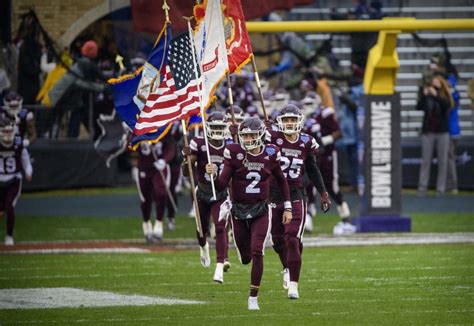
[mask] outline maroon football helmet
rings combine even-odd
[[[4,98],[4,105],[6,110],[10,115],[15,116],[19,113],[22,108],[22,104],[23,100],[22,96],[15,92],[11,91],[9,92],[8,92]]]
[[[244,113],[242,109],[238,106],[235,106],[234,104],[234,115],[237,126],[238,124],[239,126],[244,119]],[[228,109],[227,107],[226,113],[227,121],[230,123],[232,123],[232,118],[230,106]]]
[[[303,126],[304,118],[300,110],[297,106],[292,104],[288,104],[282,109],[280,111],[276,119],[280,131],[284,133],[289,135],[293,134],[298,133],[302,130]]]
[[[3,115],[0,119],[0,142],[3,144],[8,146],[12,144],[15,136],[15,125],[14,120],[6,115]]]
[[[207,137],[214,140],[224,140],[228,133],[228,127],[226,115],[220,111],[214,111],[208,115],[205,126],[206,126]]]
[[[263,145],[263,137],[264,139],[266,129],[264,123],[257,117],[251,117],[244,119],[239,128],[238,135],[241,146],[246,150],[252,150],[259,147]]]

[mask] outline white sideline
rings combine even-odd
[[[103,291],[91,291],[73,288],[28,288],[24,289],[0,289],[0,309],[34,309],[74,307],[94,307],[117,306],[134,306],[159,305],[203,304],[205,302],[186,300],[181,300],[169,298],[156,297],[137,295],[126,295]]]
[[[417,244],[442,244],[465,243],[474,243],[474,233],[404,233],[406,234],[396,236],[389,234],[379,234],[375,235],[363,234],[357,234],[341,237],[331,236],[308,238],[304,238],[303,243],[305,247],[321,247],[344,246],[358,246],[381,245],[394,245]]]

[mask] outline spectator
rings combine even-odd
[[[436,189],[438,195],[444,194],[446,189],[447,164],[449,147],[449,113],[453,105],[448,83],[441,76],[436,76],[432,78],[430,85],[424,85],[416,109],[424,111],[424,115],[422,129],[422,160],[420,168],[418,191],[418,196],[425,196],[427,190],[430,173],[431,164],[435,143],[437,148],[438,168],[438,172]]]
[[[81,122],[88,128],[88,114],[87,96],[90,91],[100,92],[104,90],[105,86],[96,82],[105,82],[105,78],[94,60],[97,58],[98,50],[98,46],[95,41],[89,40],[82,45],[81,52],[82,55],[66,74],[53,88],[48,95],[49,95],[52,105],[55,105],[56,113],[56,122],[59,126],[63,115],[67,112],[71,114],[68,126],[68,137],[77,138],[79,135],[79,130]]]

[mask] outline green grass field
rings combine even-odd
[[[46,216],[42,217],[18,216],[15,229],[15,241],[22,241],[98,240],[143,239],[143,234],[141,228],[141,217],[117,218],[68,217],[56,217]],[[465,213],[418,213],[411,214],[412,222],[412,232],[474,232],[473,214]],[[194,238],[194,219],[183,217],[178,217],[175,232],[165,234],[165,238]],[[312,234],[305,234],[315,236],[319,234],[332,234],[332,229],[339,219],[336,215],[331,214],[319,215],[314,221],[315,229]],[[5,228],[0,229],[0,240],[4,237]]]
[[[203,305],[187,305],[130,307],[74,308],[0,310],[0,325],[26,324],[37,325],[156,325],[171,324],[218,325],[283,325],[362,324],[366,325],[443,324],[474,324],[474,244],[454,245],[384,246],[305,249],[303,269],[300,284],[300,299],[290,301],[281,287],[280,267],[275,254],[268,248],[265,257],[265,269],[260,297],[260,312],[249,312],[246,305],[250,268],[238,264],[234,250],[229,251],[233,266],[221,285],[211,282],[213,270],[200,267],[198,251],[180,251],[169,253],[137,254],[80,254],[4,255],[0,261],[0,288],[65,287],[107,291],[123,294],[135,294],[205,301]]]
[[[289,300],[281,285],[281,267],[276,255],[270,247],[266,248],[265,268],[259,300],[261,311],[251,312],[247,311],[247,299],[249,290],[250,266],[243,266],[238,262],[235,249],[228,249],[233,268],[225,276],[225,284],[212,283],[214,264],[208,270],[200,266],[197,244],[194,250],[174,250],[168,246],[167,252],[139,253],[24,254],[5,254],[0,256],[0,325],[163,325],[167,324],[194,325],[343,325],[349,324],[378,325],[474,324],[474,244],[456,244],[304,248],[299,300]],[[143,241],[140,216],[114,217],[92,217],[32,216],[19,214],[16,220],[15,243],[93,240],[131,240]],[[8,289],[38,289],[43,294],[48,288],[93,291],[104,291],[118,295],[145,296],[154,300],[161,298],[199,301],[203,304],[179,305],[133,305],[134,299],[121,302],[122,306],[88,307],[88,304],[65,308],[44,308],[2,309],[2,304],[17,302],[27,304],[30,300],[17,301],[5,294]],[[437,213],[412,213],[412,233],[474,232],[473,213]],[[113,194],[135,194],[134,187],[112,190],[86,190],[26,194],[24,198]],[[177,217],[175,232],[165,232],[165,239],[186,239],[195,241],[194,220],[186,217]],[[317,215],[314,233],[305,236],[330,235],[339,218],[333,213]],[[46,300],[58,301],[62,298],[50,296]],[[4,235],[5,229],[0,227],[0,240]],[[89,299],[93,303],[101,300]]]

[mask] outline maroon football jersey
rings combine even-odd
[[[336,118],[334,109],[330,107],[326,107],[316,111],[316,112],[308,121],[306,131],[319,140],[323,137],[331,134],[339,130],[339,125]],[[320,152],[320,155],[331,155],[332,151],[336,149],[334,143],[324,146],[324,150]]]
[[[176,153],[176,146],[173,142],[172,138],[167,136],[162,140],[154,144],[147,143],[145,142],[141,143],[138,149],[139,154],[138,165],[139,170],[155,170],[153,163],[159,159],[164,159],[168,163],[175,157]]]
[[[301,188],[303,184],[304,168],[304,163],[309,154],[314,153],[315,155],[319,146],[313,137],[305,133],[300,133],[296,141],[292,142],[286,139],[282,131],[267,130],[266,139],[267,142],[278,146],[281,153],[280,163],[281,161],[281,168],[290,188]],[[278,185],[275,180],[272,180],[271,187],[276,187],[278,190]]]
[[[230,185],[233,199],[236,203],[245,204],[251,204],[269,200],[269,195],[270,181],[272,174],[280,175],[284,183],[284,180],[281,172],[280,163],[280,153],[278,148],[272,144],[265,144],[261,153],[255,155],[247,152],[238,144],[229,144],[224,151],[224,168],[215,185],[220,189],[227,187],[231,178],[233,179]],[[285,200],[289,200],[289,191],[285,182],[286,188]]]
[[[21,157],[23,149],[22,141],[20,137],[15,137],[13,145],[9,147],[7,147],[0,143],[0,175],[5,176],[17,175],[17,174],[21,173],[23,169]]]
[[[198,136],[192,139],[189,146],[191,150],[191,153],[197,157],[197,167],[196,171],[198,180],[201,183],[210,184],[210,176],[206,172],[205,167],[208,162],[207,155],[207,151],[204,137]],[[224,140],[220,147],[214,147],[209,141],[209,151],[211,162],[217,166],[217,172],[219,176],[222,171],[224,166],[224,153],[226,142],[233,143],[229,140]]]

